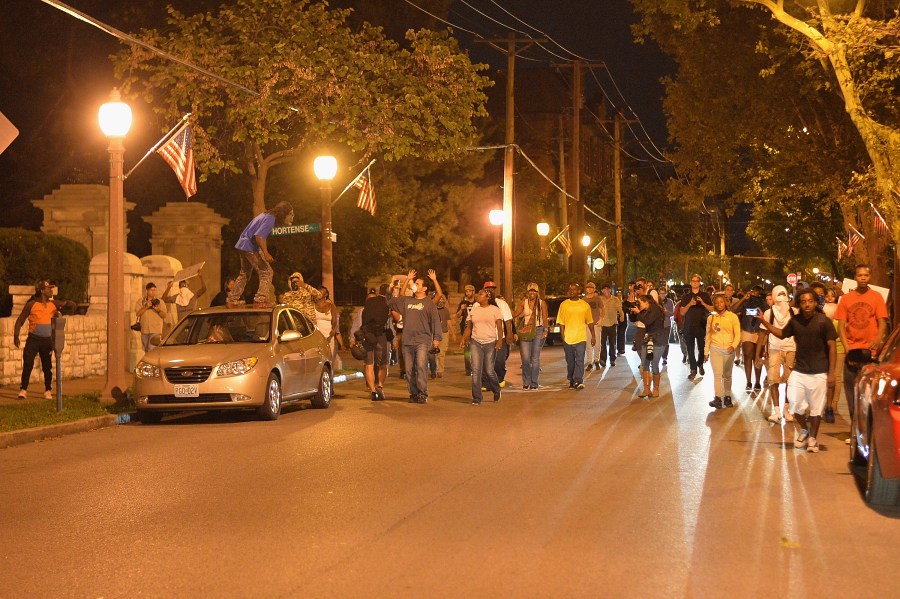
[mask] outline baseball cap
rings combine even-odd
[[[483,288],[487,289],[492,288],[497,288],[497,284],[492,281],[486,281],[483,286]]]
[[[465,285],[464,289],[474,291],[475,289],[474,285],[468,284],[469,285]]]
[[[526,290],[529,291],[539,291],[539,287],[537,283],[531,282],[532,283],[528,283]]]

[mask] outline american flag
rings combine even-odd
[[[858,230],[851,225],[848,226],[850,230],[846,254],[848,257],[852,255],[854,247],[857,245],[860,240],[864,240],[865,238]]]
[[[370,177],[369,169],[367,168],[354,184],[360,191],[357,204],[359,208],[368,211],[371,215],[375,215],[377,205],[373,186]]]
[[[571,256],[573,252],[572,249],[571,242],[569,238],[568,231],[559,236],[558,241],[559,241],[567,256]]]
[[[837,244],[837,260],[840,261],[845,254],[848,255],[848,245],[843,242],[840,238],[836,238]]]
[[[886,221],[874,205],[870,203],[873,213],[873,226],[874,230],[884,235],[888,235],[889,233],[888,227]]]
[[[197,185],[192,145],[192,137],[190,125],[185,125],[181,130],[169,139],[158,151],[162,158],[172,167],[188,198],[197,193]]]
[[[606,237],[600,243],[598,248],[598,252],[604,261],[604,262],[608,262],[608,251],[606,241]]]

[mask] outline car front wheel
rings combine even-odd
[[[332,397],[333,389],[331,374],[327,367],[323,367],[317,392],[312,398],[311,401],[313,407],[319,409],[328,408]]]
[[[878,506],[900,506],[900,479],[883,478],[881,471],[878,456],[876,441],[873,436],[870,443],[870,453],[868,461],[868,472],[865,496],[868,504]]]
[[[269,374],[265,389],[265,396],[263,405],[258,410],[259,419],[272,421],[277,419],[280,413],[282,400],[282,391],[279,377],[274,372]]]

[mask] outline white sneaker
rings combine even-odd
[[[799,431],[795,432],[795,436],[794,447],[798,449],[804,448],[807,444],[810,438],[807,430],[804,429]]]
[[[780,412],[777,408],[773,408],[772,411],[768,417],[768,421],[774,423],[780,423],[782,416]]]
[[[21,388],[17,396],[17,399],[26,399],[27,397],[27,391]]]
[[[51,391],[45,391],[43,395],[44,399],[48,400],[52,400],[53,399],[53,395]]]
[[[793,422],[794,418],[790,411],[791,410],[786,410],[785,416],[784,417],[787,422]]]
[[[807,452],[818,453],[819,449],[819,446],[815,437],[809,437],[807,445]]]

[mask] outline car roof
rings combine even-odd
[[[221,314],[230,313],[244,314],[251,313],[270,313],[277,308],[287,308],[286,304],[278,304],[271,307],[253,306],[235,307],[217,306],[196,310],[190,314],[194,315]]]

